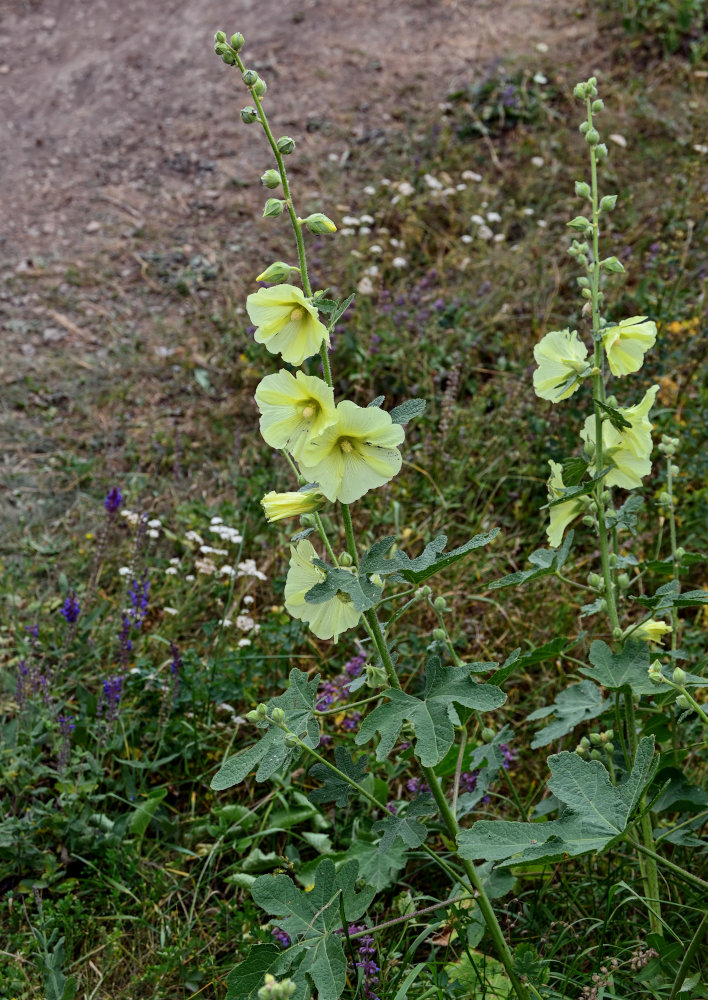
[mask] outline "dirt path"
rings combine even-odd
[[[445,100],[446,93],[498,59],[532,50],[539,42],[559,50],[572,38],[592,31],[568,0],[240,0],[1,0],[0,5],[0,121],[2,128],[0,187],[0,261],[17,263],[22,257],[65,258],[92,253],[106,240],[120,239],[122,231],[149,221],[159,228],[198,224],[199,213],[234,206],[232,178],[258,183],[254,167],[269,166],[264,148],[250,149],[257,136],[245,135],[237,113],[247,97],[236,72],[218,63],[210,48],[216,27],[246,35],[245,56],[269,82],[269,109],[277,129],[293,135],[312,166],[326,141],[337,154],[406,116]]]

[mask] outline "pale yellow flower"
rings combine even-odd
[[[388,482],[400,471],[402,460],[397,447],[403,442],[405,435],[401,425],[393,423],[389,414],[378,407],[361,407],[345,399],[337,405],[337,421],[329,426],[312,442],[305,461],[301,461],[301,472],[313,482],[317,482],[321,491],[331,501],[338,500],[344,503],[352,503],[369,491]]]
[[[635,628],[630,627],[627,631],[631,638],[643,640],[653,643],[660,643],[665,634],[672,632],[672,626],[663,621],[650,618]]]
[[[300,491],[279,493],[272,491],[265,495],[261,502],[268,522],[274,522],[285,518],[298,516],[317,511],[324,505],[325,499],[319,489],[304,489]]]
[[[636,316],[620,321],[619,325],[607,327],[600,332],[612,374],[619,377],[638,371],[642,365],[645,353],[654,345],[657,334],[656,324],[643,316]]]
[[[294,618],[307,622],[311,631],[320,639],[328,639],[333,638],[336,643],[340,634],[356,626],[360,620],[361,614],[355,611],[350,596],[340,591],[332,598],[318,604],[308,603],[305,599],[305,594],[314,586],[326,578],[325,572],[313,564],[312,559],[318,555],[311,543],[306,538],[291,547],[291,557],[284,591],[285,607]]]
[[[337,420],[333,389],[320,378],[299,372],[294,377],[287,369],[263,378],[256,390],[255,399],[261,413],[260,428],[264,440],[274,448],[287,450],[298,460],[307,458],[311,441]]]
[[[569,524],[585,510],[582,498],[573,498],[549,508],[550,523],[546,529],[547,536],[551,547],[556,548],[561,545],[564,533]],[[555,500],[562,496],[565,488],[562,477],[562,465],[549,459],[549,464],[551,468],[551,474],[548,481],[548,492],[549,500]]]
[[[652,424],[647,417],[660,386],[655,385],[648,390],[640,403],[628,408],[618,408],[618,412],[630,423],[631,427],[617,430],[608,419],[602,421],[603,467],[610,463],[613,467],[606,476],[604,482],[609,486],[615,485],[628,490],[642,486],[642,478],[651,472],[651,454],[653,445],[651,435]],[[590,415],[586,420],[580,435],[583,440],[595,444],[595,417]]]
[[[565,329],[560,331],[550,331],[534,348],[534,357],[538,365],[533,376],[534,390],[539,397],[554,402],[568,398],[579,388],[580,383],[579,379],[560,393],[558,389],[574,376],[582,376],[589,367],[586,360],[588,353],[586,346],[579,340],[577,332]]]
[[[320,322],[317,309],[298,287],[287,284],[282,284],[266,289],[261,289],[247,297],[247,311],[252,322],[257,328],[254,335],[256,342],[264,344],[271,353],[280,353],[285,361],[296,366],[318,352],[323,342],[330,345],[328,329]]]

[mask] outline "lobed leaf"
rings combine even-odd
[[[538,732],[531,743],[531,749],[537,749],[551,743],[572,731],[577,725],[595,718],[611,707],[611,700],[604,700],[599,688],[589,681],[582,681],[566,688],[559,693],[552,705],[542,707],[527,715],[527,721],[535,721],[553,714],[555,719]]]
[[[404,814],[388,814],[385,818],[378,821],[372,826],[372,832],[383,834],[378,846],[379,851],[387,853],[397,839],[402,840],[408,847],[415,848],[424,843],[427,835],[426,826],[420,822],[419,817],[432,815],[437,812],[437,808],[430,794],[422,794],[408,804]]]
[[[309,776],[317,780],[323,782],[322,786],[314,789],[308,793],[308,799],[312,802],[322,803],[333,802],[340,807],[346,807],[350,796],[355,790],[351,785],[324,764],[318,763],[310,767]],[[334,752],[336,767],[354,781],[360,784],[367,770],[368,758],[365,754],[355,763],[352,756],[344,746],[336,746]]]
[[[515,572],[493,582],[490,586],[490,590],[500,589],[512,586],[517,586],[553,574],[560,570],[567,560],[574,535],[574,531],[569,531],[559,549],[542,549],[536,550],[530,555],[528,560],[534,568]]]

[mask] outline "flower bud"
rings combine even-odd
[[[671,506],[671,498],[670,494],[663,490],[659,497],[659,503],[663,506]]]
[[[218,30],[215,34],[214,39],[215,43],[224,43],[226,40],[226,36],[224,30]]]
[[[689,710],[693,708],[690,702],[686,696],[682,694],[676,698],[676,705],[680,708],[685,710]]]
[[[596,747],[601,745],[603,742],[601,734],[596,732],[589,733],[589,738],[592,745]]]
[[[615,206],[617,201],[617,197],[616,193],[611,195],[607,195],[602,197],[599,207],[600,211],[611,211]]]
[[[582,737],[578,745],[584,750],[590,749],[590,742],[587,737]]]
[[[602,754],[599,750],[593,749],[590,753],[590,759],[594,761],[602,761]]]
[[[601,261],[600,266],[610,273],[624,273],[625,271],[624,265],[614,256],[611,256]]]
[[[264,96],[267,90],[267,86],[265,82],[262,78],[258,77],[258,78],[252,89],[255,95],[260,98]]]
[[[222,61],[227,65],[231,66],[236,65],[236,56],[231,49],[225,49],[221,54]]]
[[[303,220],[306,227],[312,234],[319,235],[332,234],[338,230],[334,222],[322,213],[314,213]]]
[[[242,121],[246,124],[251,124],[258,120],[258,114],[256,109],[251,106],[249,106],[242,109],[240,113]]]
[[[267,169],[261,177],[261,182],[266,188],[273,189],[277,188],[281,182],[280,174],[274,169]]]
[[[589,122],[584,121],[579,125],[579,130],[582,135],[586,135],[588,131],[589,131],[591,127]]]
[[[375,689],[387,686],[388,679],[384,668],[369,664],[365,667],[366,679],[366,686]]]
[[[595,152],[596,160],[601,162],[607,159],[608,153],[607,147],[605,143],[599,143],[595,148]]]
[[[242,80],[245,85],[249,88],[253,88],[257,82],[259,78],[257,72],[251,69],[248,69],[243,72],[242,76]]]
[[[673,476],[675,476],[679,474],[679,468],[677,465],[673,464],[670,467],[671,472]]]
[[[623,631],[621,627],[618,626],[612,629],[612,635],[615,640],[622,639]]]
[[[246,714],[246,718],[249,722],[254,723],[260,721],[258,714],[256,710],[252,710]]]
[[[676,550],[676,558],[680,560],[681,559],[685,556],[686,552],[685,548],[679,546]]]
[[[267,705],[264,703],[259,703],[256,709],[256,713],[259,720],[264,720],[267,716]]]
[[[582,216],[577,216],[567,223],[567,227],[578,232],[586,233],[592,230],[592,226],[589,220]]]
[[[263,217],[268,218],[272,218],[277,217],[282,214],[286,203],[284,200],[273,198],[269,198],[266,202],[263,211]]]
[[[485,727],[481,733],[481,738],[486,742],[491,742],[494,738],[496,734],[494,729],[489,727]]]
[[[587,579],[588,585],[592,588],[598,590],[603,588],[603,582],[601,577],[597,572],[593,572],[588,575]]]
[[[613,568],[617,565],[618,559],[616,553],[610,553],[608,559],[609,566]]]
[[[239,51],[242,47],[245,41],[243,34],[238,32],[232,35],[230,39],[230,45],[235,51]]]
[[[440,641],[444,641],[446,638],[446,633],[444,629],[440,628],[434,628],[432,634],[433,639]]]
[[[286,748],[292,749],[297,746],[299,742],[298,738],[294,734],[288,733],[284,736],[283,742]]]
[[[650,664],[648,671],[649,679],[653,682],[659,684],[663,683],[665,679],[662,673],[661,666],[661,661],[657,659]]]
[[[686,678],[686,674],[684,670],[680,667],[676,667],[673,671],[672,675],[672,679],[675,684],[682,686],[685,682]]]
[[[447,610],[447,604],[445,598],[439,595],[433,602],[433,607],[438,611],[444,612],[443,611]]]
[[[426,598],[430,597],[432,593],[432,588],[428,585],[424,585],[423,587],[419,588],[419,592],[422,597]]]
[[[257,276],[256,281],[260,281],[267,282],[271,284],[279,284],[288,280],[292,271],[299,271],[299,269],[281,261],[277,261],[272,264],[263,272]]]
[[[273,722],[277,725],[281,725],[284,721],[285,717],[285,713],[283,709],[279,707],[275,707],[272,711],[271,717]]]
[[[610,729],[605,731],[604,730],[603,737],[605,740],[610,741],[614,738],[614,730]]]
[[[345,567],[349,567],[353,565],[353,561],[352,557],[350,553],[346,551],[341,553],[339,557],[339,565]]]
[[[625,572],[618,574],[617,581],[620,589],[624,590],[629,586],[630,580],[629,574]]]
[[[581,291],[581,295],[584,299],[589,300],[592,298],[592,292],[590,288],[583,288]]]
[[[580,100],[584,100],[586,97],[586,83],[582,82],[576,84],[573,92],[575,97]]]
[[[591,190],[590,186],[587,182],[583,181],[575,181],[575,194],[580,197],[591,198]]]
[[[604,103],[601,99],[597,99],[592,102],[591,108],[594,115],[602,111],[604,107]]]
[[[605,748],[606,752],[610,755],[614,753],[614,744],[611,742],[607,742],[605,746]]]
[[[291,154],[295,148],[295,142],[290,136],[283,136],[278,139],[276,144],[277,148],[282,154],[287,155]]]
[[[585,526],[589,527],[593,527],[595,523],[595,519],[589,515],[587,515],[582,518],[582,522]]]

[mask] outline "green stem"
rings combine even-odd
[[[354,566],[358,569],[359,563],[357,550],[354,535],[350,509],[348,504],[341,503],[341,508],[345,531],[347,550],[353,561]]]
[[[644,884],[651,929],[653,933],[663,935],[658,873],[655,857],[657,857],[652,850],[654,843],[653,831],[650,814],[644,810],[640,820],[640,831],[644,849],[644,857],[640,857],[640,868]],[[636,759],[637,745],[636,720],[632,693],[630,689],[623,692],[627,738],[632,760]],[[644,807],[647,795],[643,794],[640,800],[640,810]]]
[[[673,475],[672,471],[673,455],[667,454],[667,487],[666,491],[669,497],[669,512],[670,542],[673,572],[673,579],[678,585],[679,581],[679,561],[677,555],[677,540],[673,490]],[[671,625],[672,623],[671,646],[672,650],[676,650],[678,646],[678,629],[679,621],[676,609],[672,607],[670,611]]]
[[[678,993],[680,992],[689,970],[692,961],[701,943],[705,929],[708,924],[708,913],[704,913],[701,921],[684,956],[675,978],[668,1000],[674,1000]]]
[[[699,888],[704,892],[708,892],[708,883],[699,877],[675,864],[664,857],[649,849],[641,843],[631,838],[627,838],[628,842],[639,852],[655,862],[665,867],[684,880]]]

